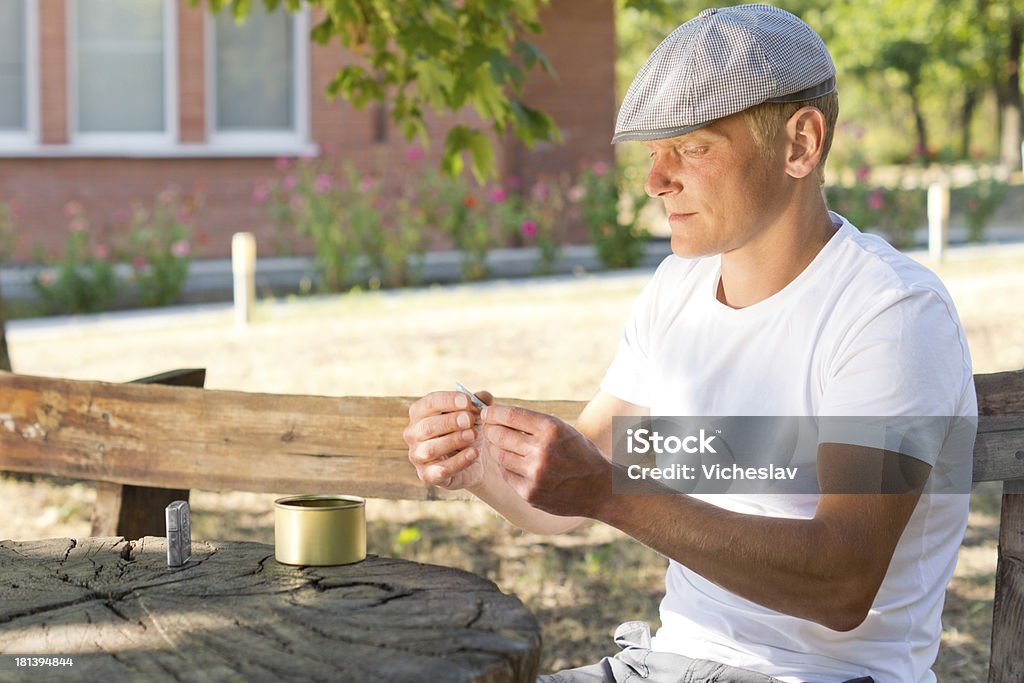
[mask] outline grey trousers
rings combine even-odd
[[[633,621],[620,624],[615,633],[615,642],[622,649],[614,657],[606,657],[596,664],[540,676],[537,683],[638,683],[645,681],[652,683],[780,683],[777,678],[757,672],[702,659],[696,659],[672,653],[650,651],[650,629],[646,622]],[[875,683],[870,676],[852,679],[846,683]]]

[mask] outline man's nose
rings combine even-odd
[[[679,187],[679,182],[674,177],[664,159],[655,159],[651,167],[645,182],[644,188],[647,195],[653,198],[662,196],[671,192]]]

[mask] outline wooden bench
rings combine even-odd
[[[163,535],[162,516],[156,528],[149,528],[169,498],[193,488],[284,493],[343,492],[367,497],[430,500],[467,496],[422,485],[408,461],[402,435],[412,397],[324,397],[258,394],[152,383],[203,384],[198,371],[180,371],[147,379],[145,384],[120,384],[34,377],[0,372],[0,470],[61,476],[97,481],[98,498],[94,521],[94,535]],[[1024,551],[1024,397],[1024,370],[976,376],[980,419],[974,458],[974,482],[1002,481],[1003,487],[989,677],[990,683],[1020,683],[1024,676]],[[574,421],[584,403],[574,401],[514,401],[520,405]]]

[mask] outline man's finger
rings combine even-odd
[[[428,465],[418,469],[418,475],[423,482],[429,485],[446,488],[450,486],[455,477],[476,461],[478,454],[476,447],[469,447],[440,462]]]
[[[484,423],[502,425],[529,434],[535,434],[543,430],[550,419],[548,415],[516,406],[499,404],[488,406],[481,414]]]
[[[468,411],[459,411],[438,415],[430,415],[410,424],[403,433],[403,437],[408,445],[412,446],[416,443],[425,441],[445,435],[471,428],[476,420],[475,414]]]
[[[492,448],[489,452],[494,456],[503,471],[512,472],[521,477],[527,479],[531,478],[532,468],[530,461],[520,455],[520,454],[497,448]]]
[[[447,458],[453,454],[465,448],[475,440],[475,433],[471,430],[463,430],[422,442],[410,452],[410,461],[415,465],[424,465]]]
[[[539,449],[535,439],[530,435],[518,430],[509,428],[498,424],[484,424],[482,428],[483,436],[485,440],[501,449],[510,451],[520,456],[530,457],[539,455]]]
[[[410,405],[409,413],[410,421],[416,422],[428,416],[467,409],[470,405],[468,397],[457,391],[435,391],[424,396]]]

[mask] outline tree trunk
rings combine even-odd
[[[916,91],[912,89],[910,93],[912,112],[914,117],[917,141],[914,157],[922,163],[926,163],[929,159],[929,152],[927,128],[920,101]]]
[[[969,87],[964,94],[964,98],[961,110],[961,126],[960,157],[969,160],[971,157],[971,125],[978,100],[978,90],[974,87]]]
[[[1024,38],[1024,15],[1012,14],[1010,21],[1008,63],[1003,95],[1003,105],[1001,109],[1001,162],[1014,170],[1022,167],[1021,151],[1022,135],[1022,108],[1020,72],[1020,63]]]

